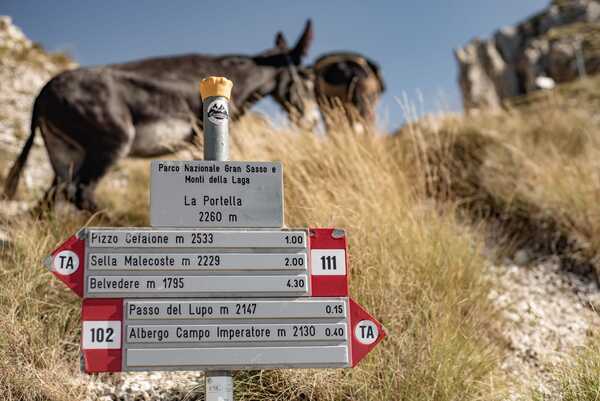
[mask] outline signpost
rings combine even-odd
[[[83,368],[86,373],[127,371],[197,369],[206,371],[206,401],[233,400],[231,371],[243,369],[353,367],[386,336],[382,326],[348,296],[347,242],[345,232],[337,229],[283,229],[283,196],[282,165],[276,162],[227,162],[228,98],[232,83],[223,79],[209,78],[200,85],[204,103],[205,159],[218,161],[152,161],[151,202],[151,228],[85,228],[68,239],[46,258],[46,265],[52,273],[82,298],[82,342]]]

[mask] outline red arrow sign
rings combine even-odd
[[[311,282],[312,296],[318,297],[325,296],[348,296],[348,279],[347,242],[345,232],[342,230],[330,228],[313,228],[309,230],[310,264]]]
[[[261,365],[266,349],[275,347],[276,359],[268,367],[306,368],[315,367],[354,367],[386,336],[382,325],[350,298],[318,298],[326,305],[348,305],[348,310],[342,309],[343,313],[338,324],[325,329],[329,339],[320,339],[331,343],[321,351],[310,343],[319,336],[319,332],[313,332],[313,325],[304,318],[292,326],[292,332],[297,331],[305,342],[287,337],[287,341],[295,341],[296,355],[301,355],[302,362],[291,362],[285,358],[290,346],[280,344],[274,334],[268,338],[240,339],[236,345],[227,345],[227,340],[210,336],[183,344],[178,333],[193,326],[198,333],[214,324],[224,328],[231,323],[224,319],[179,316],[179,322],[167,317],[163,319],[147,319],[163,312],[155,310],[144,319],[138,316],[128,317],[127,304],[132,309],[132,303],[154,302],[158,300],[114,299],[84,299],[82,307],[82,335],[81,346],[83,357],[83,367],[86,373],[111,372],[132,370],[126,359],[130,352],[166,352],[167,356],[181,347],[189,354],[203,350],[215,349],[224,352],[234,350],[245,350],[259,343],[263,344],[255,348],[240,361],[230,362],[233,370],[265,368]],[[175,357],[164,360],[164,353],[162,358],[157,357],[141,370],[159,370],[204,369],[206,364],[223,363],[218,357],[211,356],[214,360],[193,359],[186,367]],[[159,339],[154,335],[146,334],[144,342],[155,343],[148,347],[141,344],[139,338],[129,339],[128,334],[145,325],[147,334],[153,328],[161,331],[164,337]],[[331,359],[319,359],[322,352],[327,352],[327,348],[337,348],[341,353]],[[264,317],[259,324],[254,323],[251,317],[240,323],[240,318],[236,315],[237,324],[245,324],[249,327],[267,323]],[[183,302],[217,302],[225,300],[221,299],[180,299],[172,301]],[[171,301],[164,299],[163,311],[168,309]],[[327,315],[336,310],[326,310]],[[317,355],[312,362],[311,355]]]
[[[352,299],[349,299],[350,305],[350,312],[351,346],[351,366],[354,367],[384,338],[386,334],[381,324]]]
[[[46,261],[46,265],[53,274],[75,292],[79,297],[83,297],[84,293],[84,279],[85,257],[85,240],[75,234],[66,241],[50,254]]]
[[[348,269],[347,240],[344,230],[329,228],[308,229],[308,248],[305,248],[308,257],[306,270],[309,274],[310,285],[305,295],[316,297],[348,296]],[[88,269],[87,262],[85,232],[84,230],[68,239],[49,256],[46,262],[47,266],[57,278],[62,281],[80,297],[93,297],[86,292],[85,285],[86,274],[83,272]],[[180,269],[173,269],[172,275],[184,275]],[[90,255],[93,255],[94,248],[89,248]],[[195,247],[191,245],[185,245],[189,250]],[[111,229],[106,229],[107,236],[111,233]],[[117,296],[132,296],[130,295],[118,294]],[[170,248],[164,248],[165,253]],[[242,243],[239,248],[244,248]],[[160,244],[155,248],[160,249]],[[119,248],[118,244],[115,249]]]
[[[82,327],[81,348],[83,356],[83,369],[86,373],[109,372],[118,372],[122,370],[122,348],[121,337],[123,318],[123,299],[84,299],[82,306],[82,315],[81,313]]]

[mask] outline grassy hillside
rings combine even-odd
[[[522,246],[535,246],[539,252],[562,254],[569,265],[583,273],[593,268],[598,274],[598,251],[600,247],[600,182],[598,173],[600,160],[600,122],[597,111],[600,97],[600,78],[590,78],[585,80],[563,85],[553,92],[538,92],[500,115],[480,115],[449,123],[457,133],[455,143],[463,143],[467,154],[475,154],[475,160],[467,163],[470,168],[470,196],[458,191],[457,196],[468,200],[475,208],[487,208],[490,213],[501,212],[503,229],[508,229]]]
[[[589,276],[597,268],[600,239],[600,168],[600,131],[593,101],[559,92],[540,95],[502,114],[422,120],[406,126],[397,135],[355,134],[344,128],[325,137],[297,130],[275,130],[247,119],[233,127],[232,158],[243,160],[281,160],[284,164],[287,226],[334,226],[348,229],[350,243],[351,294],[384,324],[390,336],[354,370],[243,372],[237,376],[236,398],[240,400],[484,400],[503,399],[513,383],[501,367],[506,347],[500,336],[504,323],[488,299],[494,284],[485,274],[487,261],[482,252],[485,237],[500,255],[527,247],[535,255],[560,254],[565,268]],[[130,160],[122,163],[100,187],[100,200],[109,212],[90,217],[71,213],[46,216],[38,221],[26,216],[6,222],[15,244],[0,251],[0,392],[9,400],[79,400],[86,389],[78,370],[79,300],[42,268],[41,262],[51,249],[82,225],[147,225],[148,161]],[[572,388],[598,395],[597,367],[586,356],[563,368],[581,374],[556,372],[555,377],[566,400]],[[586,88],[595,88],[597,81],[589,81]],[[516,389],[525,395],[533,394],[526,389]]]

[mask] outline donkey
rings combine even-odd
[[[5,195],[11,199],[16,192],[20,175],[32,146],[36,130],[40,128],[55,177],[44,197],[44,203],[50,206],[55,202],[58,193],[62,194],[79,209],[93,211],[97,209],[94,192],[99,181],[118,160],[126,156],[152,157],[169,153],[194,139],[195,133],[194,126],[201,125],[202,115],[202,103],[198,89],[199,80],[212,75],[226,76],[235,83],[230,104],[231,116],[235,119],[261,98],[269,95],[286,110],[298,109],[300,105],[294,104],[300,97],[294,95],[295,69],[306,55],[313,39],[312,22],[308,20],[294,48],[283,50],[278,46],[256,55],[232,55],[214,56],[195,54],[147,59],[120,64],[76,69],[58,74],[45,85],[35,100],[32,113],[30,134],[20,154],[11,168],[5,184]]]

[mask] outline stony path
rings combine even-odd
[[[194,401],[200,398],[200,394],[204,394],[204,380],[201,372],[183,372],[176,372],[126,373],[110,375],[82,376],[88,391],[86,401]]]
[[[553,257],[521,267],[509,262],[501,265],[490,265],[490,272],[496,285],[490,296],[493,301],[501,310],[501,314],[507,320],[503,335],[508,343],[509,350],[507,358],[503,364],[503,368],[515,381],[515,399],[520,399],[517,395],[519,384],[522,390],[533,388],[551,397],[553,384],[550,372],[554,365],[563,361],[576,347],[585,345],[592,332],[600,327],[600,292],[594,280],[561,271],[557,258]]]

